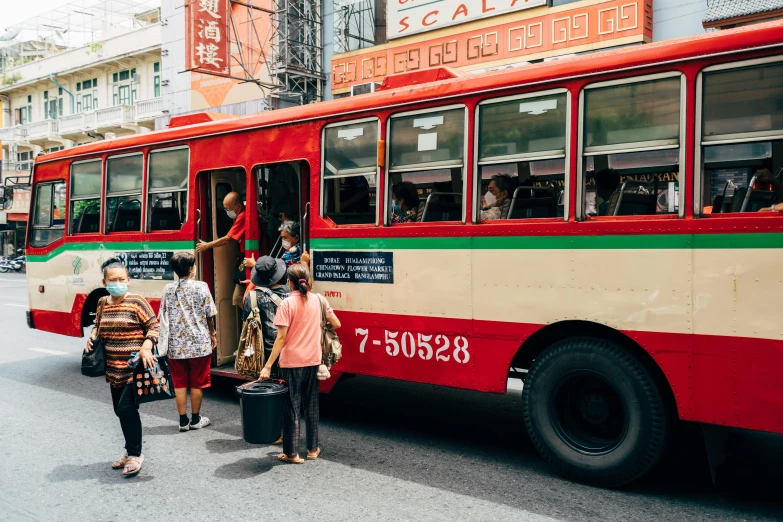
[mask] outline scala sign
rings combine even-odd
[[[220,76],[228,76],[230,72],[230,47],[228,27],[230,13],[229,8],[229,0],[190,0],[186,5],[186,19],[187,35],[186,56],[187,70],[195,71]]]
[[[547,5],[547,0],[389,0],[387,4],[387,22],[388,38],[392,39],[498,15]]]

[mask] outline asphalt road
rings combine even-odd
[[[278,464],[277,447],[248,445],[242,440],[238,401],[232,396],[234,383],[221,379],[206,395],[202,411],[214,424],[200,431],[179,433],[173,402],[160,402],[142,406],[145,464],[138,478],[124,479],[108,465],[123,453],[120,427],[112,411],[108,385],[100,378],[81,377],[78,369],[83,340],[28,330],[25,322],[26,288],[23,274],[0,274],[0,520],[278,520],[513,520],[518,521],[783,520],[783,437],[754,433],[732,433],[728,462],[721,468],[717,486],[711,482],[698,429],[684,425],[674,449],[664,463],[648,477],[624,489],[609,491],[576,484],[555,476],[535,452],[521,422],[520,389],[517,384],[508,395],[498,396],[360,377],[341,382],[329,396],[322,397],[321,459],[299,466]]]

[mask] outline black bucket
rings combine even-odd
[[[288,388],[284,381],[269,380],[260,382],[253,382],[237,387],[236,392],[240,400],[240,404],[243,438],[246,442],[254,444],[271,444],[278,440],[282,434],[285,401],[287,400]]]

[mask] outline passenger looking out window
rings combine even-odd
[[[414,184],[408,181],[404,181],[394,185],[392,189],[392,223],[401,223],[416,222],[420,203],[418,193]]]
[[[465,111],[462,107],[440,111],[408,113],[392,117],[390,124],[388,173],[391,186],[406,182],[412,183],[421,196],[415,222],[461,221],[463,217],[463,180],[465,137]],[[393,223],[393,217],[390,212],[389,216]]]
[[[517,185],[518,179],[507,174],[495,174],[490,181],[487,190],[482,199],[481,220],[486,220],[507,219],[512,200],[511,199]]]

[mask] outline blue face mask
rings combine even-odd
[[[128,283],[120,282],[111,282],[106,285],[107,291],[113,296],[118,297],[124,295],[128,290]]]
[[[394,214],[400,215],[402,211],[400,205],[395,201],[393,201],[392,204],[392,210]]]

